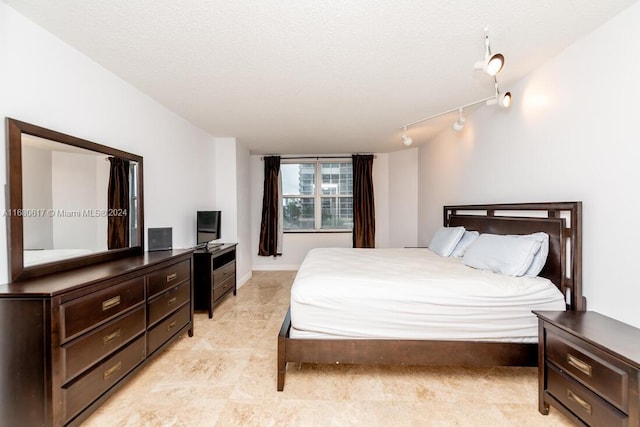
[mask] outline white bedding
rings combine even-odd
[[[24,267],[46,263],[86,255],[93,253],[92,251],[85,249],[45,249],[41,250],[24,250],[23,263]]]
[[[537,342],[537,320],[530,310],[566,310],[563,295],[549,280],[543,278],[511,277],[476,269],[463,265],[459,259],[439,256],[428,250],[419,248],[384,249],[318,248],[308,253],[296,276],[291,292],[291,338],[354,338],[460,340],[511,342]]]

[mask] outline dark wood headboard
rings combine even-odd
[[[560,202],[558,203],[529,203],[444,206],[444,226],[463,226],[468,230],[473,230],[481,233],[504,234],[528,234],[536,232],[546,232],[550,237],[548,258],[540,276],[551,280],[565,296],[568,309],[578,311],[586,311],[586,301],[582,294],[582,202]]]

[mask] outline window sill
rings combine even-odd
[[[339,234],[347,234],[345,233],[351,234],[353,230],[299,230],[301,231],[295,230],[285,230],[284,229],[283,234],[334,234],[338,233]]]

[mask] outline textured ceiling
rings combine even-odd
[[[3,0],[18,11],[213,136],[234,136],[253,153],[314,153],[389,152],[401,149],[401,125],[492,95],[492,79],[471,67],[484,55],[484,28],[489,27],[492,51],[504,53],[507,63],[498,78],[502,90],[635,1],[631,0],[467,0],[455,1],[433,0],[235,0]],[[416,146],[451,124],[451,120],[434,120],[411,129]]]

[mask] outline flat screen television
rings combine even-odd
[[[221,211],[197,211],[197,242],[198,246],[210,245],[211,241],[217,240],[221,238]]]

